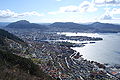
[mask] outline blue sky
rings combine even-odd
[[[31,22],[42,23],[60,22],[74,22],[79,23],[94,22],[98,21],[101,22],[118,23],[120,22],[120,0],[1,0],[0,3],[0,22],[12,22],[20,20],[27,20]]]

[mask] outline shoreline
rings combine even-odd
[[[69,47],[63,46],[65,45],[61,46],[59,44],[52,42],[54,43],[50,43],[46,41],[42,41],[41,39],[50,39],[52,35],[52,39],[58,40],[56,39],[61,37],[59,36],[57,34],[57,38],[56,36],[53,36],[56,34],[51,34],[39,33],[35,32],[36,35],[28,35],[28,33],[26,34],[23,32],[19,34],[19,37],[21,37],[25,40],[29,42],[30,47],[29,51],[31,55],[29,55],[32,60],[42,68],[45,73],[49,74],[51,77],[55,78],[59,78],[63,80],[75,80],[79,79],[84,80],[92,80],[94,77],[96,80],[101,79],[117,80],[117,77],[111,75],[110,76],[109,76],[106,71],[111,71],[110,67],[108,70],[104,69],[104,65],[96,62],[87,60],[81,57],[83,56],[81,55],[74,50]],[[86,41],[86,40],[90,40],[92,38],[84,37],[67,37],[68,38],[71,38],[75,40],[79,38]],[[62,37],[63,39],[67,39],[63,35]],[[79,58],[81,58],[81,61],[76,60]],[[22,35],[23,33],[24,35],[24,36]],[[111,76],[112,76],[112,78],[110,77]],[[82,39],[83,38],[85,39]],[[74,53],[75,52],[77,53]]]

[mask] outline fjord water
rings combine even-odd
[[[99,33],[101,34],[93,33],[62,33],[65,34],[68,36],[83,36],[96,37],[100,37],[104,39],[100,41],[96,41],[96,43],[94,43],[90,44],[90,43],[85,45],[84,47],[77,47],[71,48],[79,52],[84,56],[82,57],[88,60],[95,61],[102,63],[116,64],[120,64],[120,34],[118,33]]]

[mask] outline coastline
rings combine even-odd
[[[62,47],[59,43],[51,42],[52,43],[43,40],[45,39],[49,40],[52,36],[52,39],[58,40],[61,36],[53,36],[56,34],[43,33],[39,33],[35,35],[31,35],[25,34],[23,31],[23,34],[26,35],[21,37],[26,41],[27,41],[30,46],[29,53],[30,51],[30,59],[34,61],[33,62],[39,65],[44,72],[48,74],[52,77],[57,79],[58,78],[64,80],[75,80],[79,79],[84,80],[90,80],[95,79],[97,80],[102,79],[117,80],[117,77],[110,74],[110,76],[107,71],[109,71],[111,71],[112,70],[108,68],[107,70],[103,68],[105,68],[104,65],[96,62],[87,60],[82,57],[82,55],[78,53],[74,50],[69,47],[62,45]],[[81,41],[86,41],[95,38],[83,37],[66,37],[68,38],[75,38],[74,40],[81,38]],[[64,36],[62,36],[62,39],[66,39],[67,38]],[[81,60],[79,61],[76,59],[80,58]],[[19,36],[20,38],[22,34],[20,34]],[[83,38],[85,39],[82,39]]]

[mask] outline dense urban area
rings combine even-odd
[[[70,48],[73,47],[84,47],[86,43],[71,43],[64,40],[84,41],[91,41],[90,43],[94,44],[95,43],[94,41],[104,40],[102,38],[96,37],[78,36],[68,36],[60,34],[57,34],[57,32],[42,32],[41,30],[37,29],[20,29],[8,28],[4,28],[4,29],[13,34],[14,34],[23,40],[26,44],[25,43],[23,47],[23,43],[17,42],[16,40],[12,40],[12,39],[6,36],[5,39],[7,42],[8,46],[10,49],[14,49],[13,54],[22,57],[26,59],[31,59],[34,64],[38,65],[43,72],[51,77],[50,79],[60,80],[119,80],[120,78],[120,64],[111,65],[97,62],[95,61],[90,61],[83,58],[85,57],[82,57],[81,53]],[[35,78],[32,80],[49,80],[47,79],[41,79]],[[29,69],[27,73],[31,73],[29,71]]]

